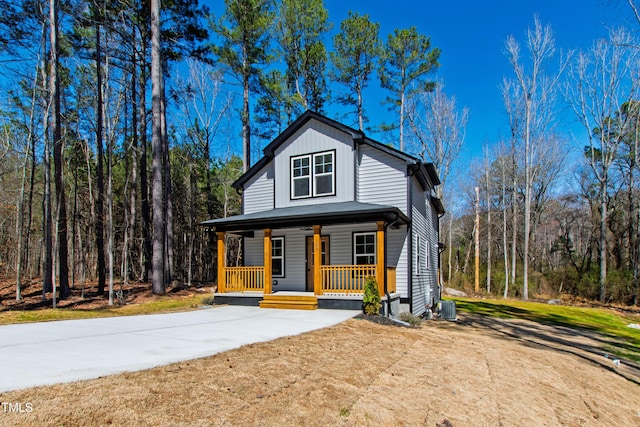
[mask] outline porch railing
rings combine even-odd
[[[225,292],[264,292],[264,266],[246,266],[244,267],[225,267]]]
[[[324,265],[320,267],[322,279],[322,294],[357,295],[361,295],[364,291],[364,287],[367,277],[376,275],[376,265]],[[243,267],[224,267],[225,287],[224,292],[264,292],[264,266],[258,266]],[[392,293],[396,291],[396,267],[387,267],[387,290]]]
[[[364,287],[367,277],[376,275],[376,265],[324,265],[320,267],[322,278],[322,288],[323,294],[361,295],[364,291]]]

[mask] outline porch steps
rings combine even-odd
[[[277,294],[270,294],[264,295],[264,299],[259,304],[261,308],[295,309],[304,310],[316,310],[318,307],[318,301],[316,296],[310,295],[288,295],[275,293]]]

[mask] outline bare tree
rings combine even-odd
[[[487,147],[485,147],[485,166],[484,164],[486,206],[487,216],[487,268],[486,287],[487,293],[491,293],[491,265],[492,261],[491,257],[492,253],[492,225],[491,221],[492,205],[492,184],[490,176],[491,163],[489,155],[489,151]]]
[[[443,197],[446,181],[450,174],[453,164],[461,152],[464,142],[469,113],[466,107],[459,110],[454,96],[449,97],[444,91],[444,86],[443,82],[437,82],[433,91],[422,91],[413,96],[407,110],[408,119],[415,143],[414,149],[422,159],[433,162],[442,184],[436,188],[436,193],[439,198]]]
[[[587,133],[588,144],[585,150],[585,155],[599,185],[600,223],[600,300],[604,301],[606,296],[607,254],[608,189],[610,182],[610,170],[625,136],[625,132],[633,115],[620,114],[624,104],[638,99],[638,71],[640,67],[638,50],[632,47],[636,44],[631,35],[623,30],[617,30],[611,32],[608,40],[597,40],[589,50],[578,55],[570,68],[570,80],[565,89],[566,96],[573,110]]]
[[[507,151],[505,144],[501,144],[499,161],[499,165],[501,178],[501,201],[503,233],[503,255],[505,279],[505,283],[503,297],[506,299],[508,295],[509,283],[509,268],[508,245],[507,214],[507,172],[508,164],[507,166],[508,155],[504,155]]]
[[[532,188],[536,175],[540,171],[542,158],[540,151],[549,135],[554,124],[554,112],[555,94],[559,78],[565,66],[566,61],[561,61],[559,71],[554,75],[545,75],[545,67],[555,54],[555,42],[552,30],[550,26],[543,27],[539,19],[534,17],[534,28],[527,31],[527,48],[529,52],[529,69],[526,68],[520,57],[520,45],[513,36],[509,36],[505,43],[506,52],[515,74],[515,80],[509,88],[503,89],[503,93],[512,98],[510,102],[518,107],[510,109],[511,114],[515,113],[522,114],[518,121],[521,126],[515,127],[521,134],[515,136],[522,140],[524,159],[524,232],[523,255],[523,299],[528,299],[528,276],[531,223]]]

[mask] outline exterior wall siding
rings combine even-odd
[[[278,208],[303,205],[333,203],[349,201],[354,201],[354,164],[353,160],[354,143],[350,135],[315,120],[311,120],[302,127],[286,142],[276,149],[274,160],[275,164],[275,177],[277,184],[275,191],[275,207]],[[297,199],[291,199],[291,179],[290,175],[291,157],[319,152],[335,150],[334,168],[335,172],[335,195]]]
[[[243,258],[245,266],[262,266],[264,262],[263,259],[263,240],[264,234],[262,230],[258,231],[255,231],[253,238],[244,237],[244,249]]]
[[[244,186],[243,197],[243,213],[246,214],[274,209],[274,190],[275,186],[274,162],[272,161],[266,166]]]
[[[405,161],[370,146],[362,144],[359,149],[359,157],[358,162],[359,166],[357,187],[357,201],[367,203],[395,206],[399,208],[403,213],[408,214],[406,184],[406,165]]]
[[[430,189],[423,191],[416,178],[407,178],[407,162],[371,145],[361,144],[356,147],[351,135],[312,118],[275,150],[273,160],[264,167],[244,185],[243,202],[243,213],[247,214],[285,207],[355,201],[396,207],[412,219],[410,236],[407,225],[387,229],[387,265],[396,268],[396,288],[401,297],[411,299],[413,313],[419,315],[438,298],[438,217],[430,202]],[[291,199],[291,157],[334,150],[334,169],[335,195],[328,196]],[[285,237],[285,276],[274,278],[278,283],[273,290],[306,291],[306,237],[314,235],[312,231],[299,228],[273,229],[273,237]],[[322,234],[330,236],[330,265],[353,264],[353,233],[375,231],[376,223],[358,223],[323,227]],[[258,266],[263,264],[263,230],[256,230],[253,238],[244,237],[244,264],[248,266]],[[418,266],[415,262],[417,257],[421,260]],[[421,237],[419,246],[416,235]]]
[[[431,206],[429,192],[423,192],[417,180],[412,180],[412,214],[413,234],[412,241],[414,262],[412,276],[413,283],[412,308],[413,313],[419,315],[425,312],[427,306],[431,306],[437,297],[437,261],[438,251],[437,244],[438,240],[437,223],[434,219],[435,212]],[[420,245],[416,236],[419,236]],[[419,257],[419,263],[415,262]]]

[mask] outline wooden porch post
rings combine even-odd
[[[226,232],[217,232],[217,292],[222,293],[226,292],[225,274],[226,256]]]
[[[322,276],[321,272],[322,254],[321,227],[320,225],[314,225],[313,228],[314,232],[313,239],[313,257],[314,255],[313,264],[314,290],[314,295],[322,295]]]
[[[264,294],[271,294],[272,292],[272,230],[270,229],[265,229],[264,232],[263,246],[264,250]]]
[[[376,250],[376,279],[378,283],[380,296],[384,296],[385,284],[384,280],[385,274],[385,270],[386,266],[384,265],[385,259],[385,253],[384,236],[385,232],[384,227],[384,221],[377,221],[377,225],[376,242],[377,245]]]

